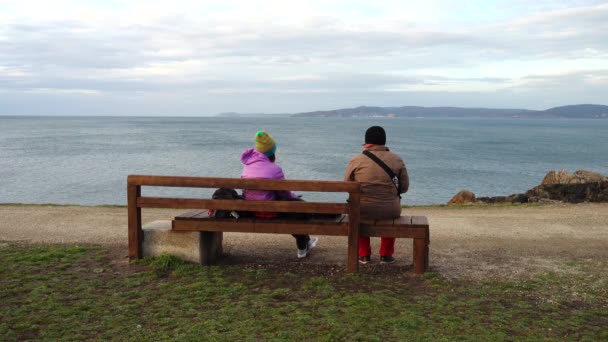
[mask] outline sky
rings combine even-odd
[[[576,0],[499,0],[289,1],[283,0],[261,1],[139,1],[0,0],[0,115],[206,116],[224,112],[257,113],[291,113],[361,106],[446,106],[545,109],[562,105],[587,103],[608,104],[608,1]]]

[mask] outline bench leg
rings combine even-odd
[[[349,193],[348,204],[349,202],[349,216],[348,239],[347,264],[347,272],[352,273],[358,272],[358,245],[360,225],[360,201],[361,193]]]
[[[358,236],[350,236],[350,234],[348,238],[347,267],[347,273],[354,273],[358,272]]]
[[[425,271],[428,271],[429,267],[429,249],[430,239],[428,236],[428,231],[427,233],[427,237],[425,240]]]
[[[128,254],[130,260],[138,259],[142,258],[143,252],[142,254],[143,248],[142,247],[143,237],[141,208],[137,206],[137,200],[141,195],[141,186],[128,185],[127,189],[128,197]]]
[[[419,239],[414,239],[413,246],[413,258],[414,268],[415,274],[424,274],[428,266],[428,244],[426,238]]]
[[[210,265],[216,262],[221,256],[223,251],[222,247],[223,237],[223,232],[214,232],[200,231],[200,244],[199,248],[200,254],[200,259],[201,265]]]

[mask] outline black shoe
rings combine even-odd
[[[366,264],[370,262],[371,260],[370,256],[360,256],[358,259],[359,263],[364,264]]]
[[[381,256],[380,259],[380,263],[385,264],[391,264],[395,262],[395,258],[391,256]]]

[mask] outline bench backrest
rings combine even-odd
[[[208,209],[255,211],[293,212],[310,213],[350,213],[350,206],[357,198],[351,198],[351,194],[358,194],[360,190],[359,182],[328,181],[290,180],[219,178],[201,177],[180,177],[158,176],[130,175],[127,180],[129,189],[137,199],[135,205],[140,208]],[[140,186],[173,187],[211,188],[224,188],[277,191],[303,191],[326,192],[341,192],[350,194],[348,203],[322,202],[276,201],[241,201],[164,197],[141,197]]]

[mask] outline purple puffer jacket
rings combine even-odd
[[[270,161],[266,155],[254,149],[246,149],[241,156],[241,161],[244,167],[240,178],[247,179],[259,178],[268,179],[274,179],[281,180],[286,178],[281,167]],[[243,194],[246,200],[273,200],[294,199],[299,197],[295,193],[287,191],[274,191],[252,190],[244,190]]]

